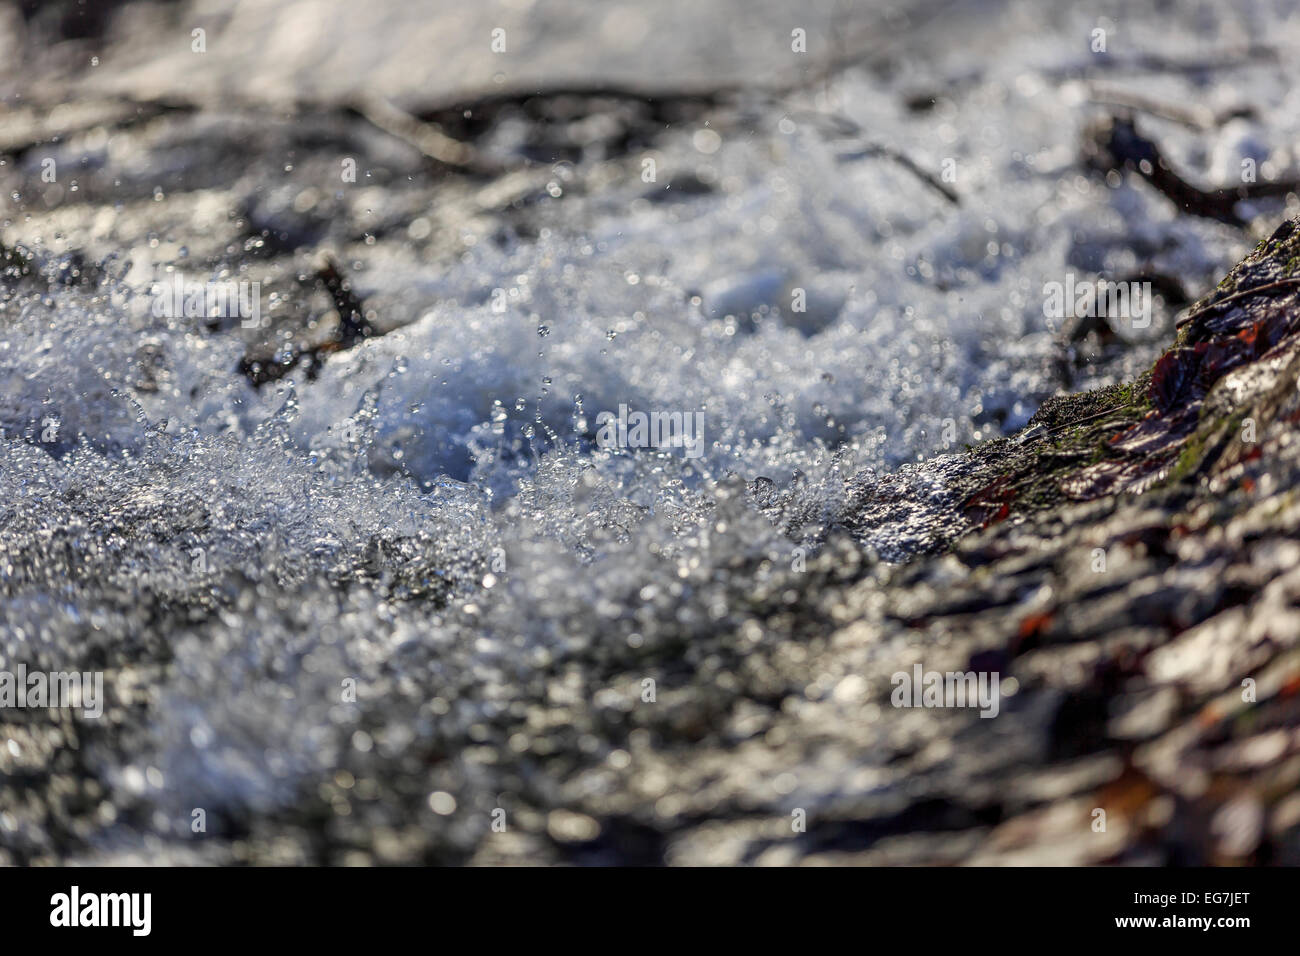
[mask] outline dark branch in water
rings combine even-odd
[[[866,143],[857,150],[837,156],[842,162],[869,157],[883,157],[894,161],[911,173],[954,205],[960,205],[960,197],[937,177],[918,164],[910,157],[893,147],[878,143]],[[807,119],[820,126],[825,133],[831,137],[845,139],[863,137],[863,130],[854,120],[840,114],[803,111],[791,114],[791,118]]]
[[[1084,163],[1102,173],[1134,171],[1185,212],[1239,227],[1247,226],[1247,222],[1235,209],[1236,202],[1246,199],[1277,197],[1300,191],[1300,180],[1281,180],[1259,183],[1245,183],[1230,189],[1201,190],[1178,175],[1156,143],[1139,133],[1131,116],[1117,115],[1091,127],[1084,141]]]
[[[473,146],[449,136],[435,124],[424,122],[381,98],[370,98],[351,104],[351,111],[378,129],[405,142],[436,163],[462,171],[491,175],[498,174],[503,171],[479,155]]]
[[[292,351],[284,359],[277,361],[273,355],[254,355],[250,352],[240,361],[238,369],[255,388],[283,377],[305,359],[308,360],[307,377],[314,380],[325,355],[349,349],[362,340],[377,333],[366,318],[360,301],[352,290],[351,284],[335,261],[327,255],[324,265],[314,274],[330,295],[339,316],[339,324],[332,338],[325,342]]]
[[[353,292],[350,281],[344,276],[335,261],[327,255],[324,266],[316,273],[316,278],[323,282],[335,305],[340,317],[339,331],[334,341],[320,347],[319,351],[329,352],[351,348],[357,341],[374,334],[374,329],[365,318],[360,301]]]
[[[938,178],[921,167],[912,159],[894,148],[880,144],[874,144],[852,153],[839,155],[838,159],[847,160],[876,156],[890,159],[909,171],[951,203],[960,206],[960,197]]]
[[[1244,104],[1227,108],[1217,112],[1203,104],[1188,106],[1163,100],[1135,91],[1093,82],[1090,86],[1089,100],[1100,105],[1144,113],[1178,123],[1189,128],[1204,131],[1214,129],[1234,118],[1255,116],[1255,109]]]
[[[1047,71],[1046,75],[1059,78],[1100,73],[1119,74],[1204,74],[1216,71],[1256,67],[1264,63],[1277,61],[1280,53],[1275,47],[1257,44],[1243,48],[1224,51],[1218,54],[1207,53],[1194,55],[1188,58],[1171,57],[1153,53],[1147,53],[1130,56],[1116,56],[1096,57],[1085,66],[1071,64],[1055,70]]]
[[[42,102],[25,99],[5,106],[6,123],[0,126],[0,152],[19,159],[37,147],[60,141],[99,127],[110,126],[116,130],[128,130],[167,114],[196,112],[199,108],[192,104],[161,99],[151,100],[135,100],[126,96],[108,100],[84,100],[72,106],[57,101]]]

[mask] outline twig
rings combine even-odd
[[[845,161],[871,156],[878,156],[891,159],[912,173],[954,205],[960,205],[960,197],[944,183],[896,148],[878,143],[870,143],[853,152],[840,154],[838,158]],[[810,119],[814,122],[831,127],[831,133],[845,138],[861,136],[863,131],[857,123],[848,117],[837,113],[806,111],[797,111],[790,116]]]
[[[1146,54],[1130,57],[1122,57],[1110,55],[1093,57],[1089,62],[1070,64],[1048,71],[1046,75],[1056,79],[1104,71],[1110,73],[1179,73],[1192,74],[1257,66],[1264,62],[1275,62],[1279,59],[1278,49],[1260,44],[1243,50],[1225,51],[1215,59],[1207,55],[1199,55],[1186,59],[1165,56],[1158,54]]]
[[[435,125],[423,122],[382,98],[372,97],[349,104],[352,111],[378,129],[401,140],[436,162],[462,170],[495,174],[502,171],[485,163],[473,147],[447,135]]]
[[[1236,106],[1218,113],[1204,105],[1186,106],[1159,100],[1145,94],[1096,83],[1089,83],[1089,98],[1093,103],[1141,112],[1168,120],[1193,129],[1208,131],[1235,117],[1251,115],[1254,111],[1248,106]]]
[[[842,160],[849,160],[871,156],[881,156],[891,159],[912,173],[954,205],[960,206],[960,197],[939,179],[919,166],[914,160],[894,148],[879,144],[873,144],[853,153],[841,154],[838,158]]]
[[[311,361],[306,373],[309,379],[315,379],[323,355],[352,348],[358,341],[374,335],[376,330],[365,317],[360,300],[355,296],[350,284],[335,261],[327,256],[324,264],[315,274],[315,278],[322,282],[333,300],[340,317],[339,325],[332,339],[320,344],[297,349],[284,362],[276,362],[268,358],[257,358],[246,354],[239,364],[239,370],[255,388],[268,382],[280,379],[306,358]]]
[[[1104,171],[1134,170],[1145,180],[1186,212],[1238,227],[1245,227],[1249,223],[1236,212],[1235,203],[1245,199],[1274,197],[1300,190],[1300,181],[1280,180],[1258,183],[1245,183],[1230,189],[1203,190],[1189,183],[1176,173],[1155,142],[1139,133],[1131,115],[1113,115],[1105,125],[1094,127],[1085,143],[1085,162],[1095,168]]]
[[[1260,292],[1284,286],[1300,284],[1300,277],[1292,277],[1278,280],[1235,293],[1205,305],[1189,313],[1179,320],[1176,325],[1180,326],[1191,320],[1214,310],[1230,302],[1244,298]]]

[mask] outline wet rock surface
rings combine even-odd
[[[415,83],[378,46],[338,54],[394,64],[368,87],[328,60],[290,109],[213,57],[180,89],[166,57],[148,58],[105,3],[90,19],[7,4],[10,21],[64,40],[34,53],[38,80],[8,83],[0,149],[6,206],[0,264],[0,667],[103,673],[105,711],[0,707],[0,862],[601,864],[1300,863],[1300,506],[1293,493],[1300,473],[1300,225],[1224,190],[1189,223],[1138,156],[1146,121],[1110,120],[1099,161],[1095,133],[1064,133],[1032,169],[1023,155],[948,196],[906,151],[866,141],[870,117],[828,122],[795,70],[759,92],[746,55],[714,89],[644,96],[645,62],[593,64],[597,87],[531,60],[506,92]],[[1061,345],[1019,273],[1047,267],[1174,276],[1148,334],[1099,321]],[[1008,100],[1001,77],[977,78],[961,111],[881,50],[864,55],[869,111],[927,157],[917,124],[958,119]],[[594,413],[623,401],[706,409],[716,439],[705,456],[596,448]],[[197,280],[258,281],[264,321],[247,328],[239,315],[158,316],[157,291],[178,270]],[[894,707],[892,676],[927,671],[997,674],[1000,709]],[[1244,226],[1270,217],[1281,226],[1172,323],[1185,291],[1209,288],[1250,243]],[[155,25],[186,56],[191,5],[160,4]],[[927,16],[892,49],[925,48],[935,19]],[[1034,214],[999,210],[1013,182]],[[232,33],[281,22],[270,4]],[[796,148],[781,124],[823,128]],[[963,423],[957,441],[935,440],[949,414]],[[1196,168],[1182,140],[1166,131],[1181,168]],[[104,81],[74,60],[101,51]],[[786,308],[795,285],[809,294],[806,313]],[[1052,76],[1037,67],[1015,96]],[[526,92],[540,70],[551,92]],[[44,160],[66,172],[43,184]]]

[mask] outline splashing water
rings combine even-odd
[[[1072,270],[1120,274],[1156,265],[1196,286],[1242,254],[1251,239],[1219,224],[1187,219],[1149,190],[1084,177],[1074,158],[1085,111],[1078,83],[1056,80],[1028,41],[1007,41],[1010,55],[919,116],[900,97],[928,78],[920,66],[887,82],[848,72],[821,92],[666,130],[653,145],[656,176],[646,181],[640,155],[579,158],[487,186],[438,185],[400,148],[377,137],[363,158],[388,178],[338,190],[335,155],[285,166],[286,126],[273,124],[253,142],[240,120],[192,118],[141,131],[117,154],[85,133],[50,147],[60,156],[98,155],[73,204],[48,206],[30,185],[36,154],[0,171],[13,202],[0,241],[36,250],[32,275],[10,278],[0,309],[0,584],[4,597],[0,661],[105,669],[115,705],[79,757],[119,807],[85,841],[105,853],[135,846],[134,833],[187,836],[191,807],[234,821],[286,813],[312,792],[336,815],[391,827],[435,790],[487,814],[503,791],[527,792],[517,759],[599,751],[604,742],[564,737],[564,709],[602,694],[611,715],[628,706],[605,682],[617,675],[724,666],[691,657],[693,637],[725,631],[754,646],[781,640],[768,624],[798,564],[851,524],[856,547],[899,561],[926,544],[893,511],[862,521],[863,492],[892,472],[919,509],[943,500],[960,446],[1017,430],[1057,388],[1057,328],[1043,317],[1042,283]],[[385,332],[256,390],[235,370],[248,345],[239,328],[153,314],[157,287],[178,267],[266,281],[289,301],[303,260],[284,266],[239,243],[234,220],[254,217],[277,188],[291,198],[276,220],[337,247],[357,293]],[[702,454],[692,459],[679,447],[603,447],[598,416],[621,409],[699,416]],[[1280,156],[1299,131],[1282,77],[1260,81],[1262,113],[1250,134]],[[1172,323],[1168,309],[1116,359],[1084,371],[1078,387],[1124,380],[1152,360]],[[930,170],[954,160],[956,207],[902,166],[861,150],[888,141]],[[35,818],[12,820],[5,836],[24,858],[60,850]],[[32,719],[16,726],[14,767],[54,746],[48,728]],[[447,853],[470,853],[477,830],[454,820],[438,838]],[[1220,167],[1252,138],[1227,127],[1209,135]],[[363,780],[392,790],[391,818],[361,810]],[[149,170],[167,154],[190,169],[190,191]],[[75,252],[95,261],[94,282],[65,281]],[[484,149],[509,156],[515,135],[504,121]],[[1195,167],[1189,132],[1168,131],[1175,153]],[[1216,80],[1208,99],[1228,99],[1232,83]],[[849,123],[828,133],[828,104]]]

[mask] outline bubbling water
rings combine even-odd
[[[1042,285],[1075,268],[1117,274],[1155,264],[1195,285],[1236,259],[1249,237],[1180,215],[1151,191],[1083,177],[1074,160],[1082,114],[1077,87],[1046,82],[1029,47],[970,82],[960,107],[947,100],[923,120],[900,107],[898,91],[851,72],[828,86],[853,131],[845,142],[787,103],[765,109],[763,119],[668,130],[655,145],[656,178],[643,180],[639,161],[557,165],[540,195],[491,212],[507,224],[488,237],[467,225],[453,255],[427,253],[400,181],[344,207],[401,231],[370,229],[341,256],[358,295],[389,330],[257,390],[235,370],[246,346],[235,330],[157,314],[150,292],[175,264],[149,240],[130,250],[134,271],[105,260],[93,287],[59,281],[68,241],[22,199],[0,238],[38,247],[40,267],[0,301],[0,581],[5,591],[2,658],[68,669],[107,653],[118,700],[137,692],[154,715],[129,743],[93,743],[88,759],[119,794],[165,812],[157,830],[171,833],[189,807],[272,814],[355,752],[396,767],[414,741],[450,748],[533,702],[569,699],[568,664],[690,655],[691,636],[726,631],[770,641],[756,610],[834,532],[854,524],[858,547],[900,561],[927,544],[914,515],[944,511],[962,445],[1015,431],[1063,384],[1056,373],[1059,329],[1043,316]],[[623,407],[699,418],[700,452],[597,442],[598,416]],[[1219,166],[1297,132],[1281,86],[1263,79],[1266,116],[1257,129],[1226,128],[1212,155]],[[1150,362],[1170,328],[1167,310],[1111,364],[1081,371],[1078,386],[1123,380]],[[499,781],[461,752],[419,780],[488,801]],[[890,141],[927,171],[956,170],[954,205],[905,166],[862,147]],[[849,505],[888,476],[903,503],[864,529]],[[238,206],[242,185],[216,175],[192,208]],[[205,230],[174,221],[165,228],[193,273]],[[150,665],[148,636],[163,630],[167,665]],[[1175,153],[1191,159],[1187,133],[1168,132]],[[250,246],[238,270],[262,269]],[[279,153],[249,160],[283,169]]]

